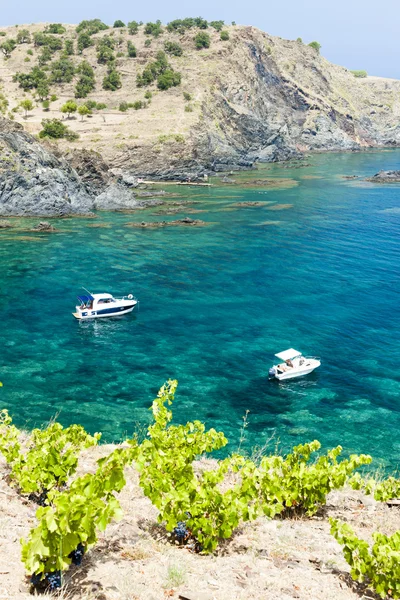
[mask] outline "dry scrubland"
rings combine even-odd
[[[122,88],[113,92],[102,89],[102,82],[108,67],[97,63],[95,45],[69,57],[77,66],[85,59],[95,70],[96,88],[88,98],[107,104],[107,109],[83,120],[78,116],[67,121],[72,130],[80,134],[80,139],[74,142],[59,141],[60,149],[81,148],[97,150],[114,166],[146,164],[142,172],[151,172],[154,165],[174,165],[187,158],[198,160],[203,164],[214,157],[226,159],[241,157],[251,161],[262,155],[268,160],[285,158],[288,151],[343,149],[373,145],[394,145],[399,141],[400,95],[400,81],[374,77],[356,79],[348,69],[330,63],[305,43],[273,37],[253,27],[223,26],[229,32],[229,40],[221,41],[219,32],[210,27],[206,31],[211,37],[210,48],[196,50],[193,37],[200,30],[190,29],[183,33],[171,33],[166,30],[157,38],[144,34],[143,25],[136,35],[130,35],[127,28],[111,28],[91,36],[94,42],[111,34],[122,43],[114,50],[125,54],[116,58],[116,68],[122,77]],[[7,60],[0,56],[0,90],[10,102],[7,114],[25,98],[32,98],[32,94],[23,91],[12,79],[16,72],[28,72],[37,62],[40,50],[31,43],[19,44]],[[156,58],[157,51],[163,50],[165,41],[179,42],[184,53],[181,57],[167,56],[174,69],[182,74],[182,84],[165,91],[157,90],[156,83],[140,89],[136,85],[136,74]],[[46,113],[38,100],[28,118],[23,118],[23,112],[13,115],[28,131],[35,134],[40,131],[42,118],[61,118],[60,106],[74,96],[76,76],[71,84],[54,84],[50,91],[59,97]],[[147,89],[153,94],[150,105],[144,109],[121,112],[117,109],[122,101],[133,102],[143,99]],[[3,28],[5,35],[0,41],[16,37],[18,30],[27,29],[31,34],[45,30],[46,23]],[[65,25],[66,33],[56,37],[74,40],[76,53],[76,25]],[[127,41],[133,42],[137,49],[137,58],[127,58]],[[183,92],[191,93],[192,100],[184,101]],[[59,50],[53,57],[53,61],[61,57]],[[145,45],[146,40],[151,40],[151,46]]]
[[[361,538],[371,541],[371,533],[376,530],[392,535],[400,526],[400,508],[376,502],[370,497],[350,489],[329,494],[326,509],[313,518],[268,520],[263,518],[239,528],[232,539],[226,542],[214,556],[202,556],[172,545],[164,529],[156,523],[157,511],[141,491],[135,469],[130,467],[126,472],[128,483],[119,496],[124,513],[122,521],[110,525],[97,544],[85,557],[81,567],[71,567],[66,577],[66,585],[60,598],[90,600],[160,600],[166,598],[197,600],[288,600],[294,598],[302,600],[355,600],[360,597],[374,598],[373,594],[351,580],[348,574],[349,568],[343,557],[341,548],[329,533],[328,517],[332,516],[349,522]],[[30,598],[28,582],[20,558],[20,538],[26,536],[34,524],[37,505],[22,499],[6,483],[7,473],[5,463],[0,459],[0,598],[24,600]],[[107,454],[114,448],[110,446],[101,446],[85,451],[80,462],[80,472],[94,471],[96,459]]]

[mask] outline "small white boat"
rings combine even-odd
[[[138,300],[131,294],[122,298],[115,298],[109,293],[94,294],[88,293],[77,297],[81,304],[76,306],[76,312],[72,313],[75,318],[82,320],[95,318],[119,316],[131,312],[138,303]]]
[[[279,380],[284,380],[298,377],[306,375],[310,373],[320,366],[321,363],[318,357],[308,357],[304,356],[299,352],[292,348],[289,349],[274,355],[278,358],[283,361],[282,363],[275,365],[269,369],[269,378],[275,378]]]

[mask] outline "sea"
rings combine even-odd
[[[0,382],[0,408],[7,408],[17,426],[32,430],[55,418],[65,425],[79,422],[90,432],[103,431],[103,442],[117,442],[135,433],[143,436],[151,419],[151,403],[161,385],[170,378],[180,381],[172,410],[174,424],[197,419],[224,433],[230,442],[224,451],[288,452],[296,444],[318,439],[324,450],[341,444],[344,455],[369,452],[374,458],[373,466],[395,472],[400,462],[400,354],[399,350],[400,184],[378,185],[365,180],[379,171],[400,168],[400,150],[313,155],[301,161],[261,166],[257,169],[211,179],[212,186],[161,186],[170,193],[166,205],[128,212],[97,212],[96,217],[53,219],[54,233],[34,233],[29,229],[41,219],[12,219],[13,229],[0,230]],[[109,292],[117,296],[132,293],[140,300],[139,308],[124,317],[78,322],[71,314],[84,287],[92,292]],[[292,347],[307,355],[320,356],[321,366],[309,376],[282,382],[268,380],[268,370],[276,361],[273,354]],[[176,220],[185,217],[202,220],[205,224],[143,228],[132,227],[132,223]]]

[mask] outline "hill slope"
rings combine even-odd
[[[100,152],[109,165],[126,169],[138,175],[173,177],[250,166],[255,160],[270,161],[280,160],[307,151],[350,150],[371,146],[391,146],[400,144],[400,81],[375,78],[357,79],[345,68],[329,63],[312,48],[302,43],[273,37],[253,27],[226,26],[230,39],[222,42],[219,32],[211,28],[206,29],[211,38],[211,46],[197,51],[193,39],[198,30],[190,29],[182,33],[171,33],[166,30],[158,37],[144,34],[143,25],[134,36],[125,28],[104,30],[90,36],[94,44],[76,55],[76,26],[65,25],[66,32],[56,37],[62,40],[71,39],[75,46],[75,54],[68,57],[76,66],[86,60],[95,70],[96,86],[88,98],[107,105],[107,109],[97,111],[90,117],[71,119],[65,122],[81,136],[76,142],[58,141],[61,151],[77,148],[91,149]],[[70,83],[52,84],[50,91],[58,96],[47,113],[37,99],[35,109],[24,119],[22,113],[9,113],[23,98],[32,98],[31,91],[24,92],[13,79],[16,72],[28,73],[37,63],[42,49],[31,42],[17,45],[8,58],[0,58],[1,91],[9,102],[7,115],[12,114],[31,133],[39,133],[42,118],[61,118],[60,107],[67,100],[74,97],[77,74]],[[168,63],[182,75],[181,85],[164,91],[158,90],[155,82],[147,87],[137,87],[136,78],[155,58],[167,40],[179,43],[183,50],[182,56],[168,56]],[[121,74],[122,87],[115,91],[104,90],[101,84],[108,71],[107,64],[99,64],[96,53],[98,40],[111,35],[115,41],[115,68]],[[32,34],[45,30],[45,24],[2,29],[5,34],[0,41],[14,38],[23,27]],[[121,102],[145,101],[145,91],[152,91],[151,101],[145,109],[118,111]],[[134,59],[127,56],[127,41],[135,44],[137,55]],[[48,69],[62,55],[60,49],[44,67]],[[182,92],[190,93],[192,100],[185,100]]]

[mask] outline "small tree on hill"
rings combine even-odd
[[[90,114],[91,114],[91,112],[89,108],[84,104],[78,107],[78,112],[81,116],[81,120],[83,121],[84,117]]]
[[[114,23],[113,27],[116,28],[121,28],[126,26],[124,22],[121,20],[116,20]]]
[[[137,55],[137,50],[134,44],[130,41],[127,42],[128,57],[135,58]]]
[[[220,32],[220,38],[222,41],[226,41],[229,40],[230,37],[228,31],[224,30]]]
[[[138,33],[139,25],[139,23],[135,21],[130,21],[132,22],[128,22],[128,31],[130,35],[134,35]]]
[[[194,39],[196,48],[199,49],[205,48],[209,48],[210,46],[211,40],[209,34],[205,32],[199,32],[195,37]]]
[[[21,29],[23,30],[19,30],[17,36],[16,40],[17,44],[31,43],[31,37],[30,32],[26,29]]]
[[[114,69],[110,69],[109,73],[108,74],[103,80],[103,89],[114,91],[121,88],[122,86],[121,78],[119,73]]]
[[[314,49],[315,49],[318,54],[320,53],[321,45],[320,43],[316,41],[313,41],[307,45],[311,47]]]
[[[10,39],[3,42],[0,46],[0,48],[6,58],[10,58],[11,54],[16,47],[17,43],[14,39]]]
[[[28,114],[28,112],[32,111],[34,107],[33,101],[29,99],[25,99],[20,102],[20,106],[25,112],[25,118],[27,118]]]
[[[71,100],[70,100],[63,104],[60,109],[63,114],[67,114],[67,118],[70,119],[71,115],[77,111],[78,107],[75,101]]]

